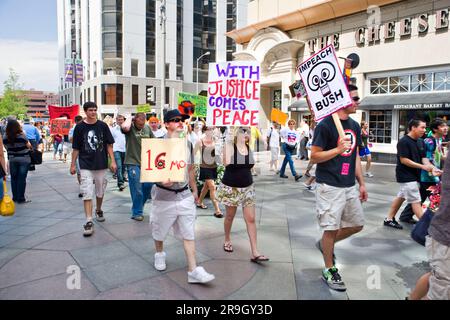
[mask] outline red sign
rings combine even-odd
[[[51,122],[50,130],[50,134],[68,135],[73,123],[72,120],[62,119],[52,119]]]
[[[53,106],[49,105],[48,107],[50,118],[51,119],[62,118],[66,117],[67,119],[74,120],[75,118],[79,113],[79,105],[74,105],[66,107],[61,107]]]

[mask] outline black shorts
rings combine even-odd
[[[200,167],[200,175],[199,180],[204,181],[208,179],[215,180],[217,179],[217,168],[204,168]]]

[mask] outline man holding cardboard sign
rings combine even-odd
[[[359,102],[357,87],[352,85],[347,86],[340,71],[339,66],[333,46],[328,46],[300,65],[298,69],[308,95],[308,101],[314,113],[316,122],[322,120],[316,128],[311,149],[311,161],[317,163],[316,176],[317,181],[316,204],[316,209],[319,225],[323,232],[322,239],[317,242],[317,247],[323,254],[325,268],[322,273],[324,281],[334,290],[345,291],[346,287],[335,265],[334,244],[362,230],[364,223],[363,211],[361,203],[367,200],[367,193],[364,182],[358,148],[362,144],[361,135],[361,129],[358,123],[350,118],[350,114],[355,113]],[[359,182],[359,191],[355,186],[355,179]]]
[[[352,106],[342,109],[337,112],[345,133],[345,138],[341,139],[331,116],[322,120],[316,128],[311,150],[311,160],[317,164],[316,175],[317,182],[316,205],[319,224],[323,232],[322,239],[317,243],[317,247],[323,252],[325,267],[323,278],[332,289],[343,291],[347,290],[334,264],[334,247],[335,243],[363,230],[364,220],[361,202],[367,200],[367,193],[362,173],[361,163],[358,153],[358,148],[361,144],[361,130],[357,122],[348,116],[356,111],[359,99],[356,86],[349,85],[349,89],[354,102]],[[359,184],[359,192],[355,186],[355,177]]]
[[[181,141],[185,148],[177,149],[173,147],[166,150],[160,149],[159,154],[153,154],[151,159],[147,157],[152,150],[142,150],[142,158],[148,160],[149,165],[144,171],[159,171],[160,179],[152,175],[151,180],[157,182],[152,194],[151,227],[156,249],[154,265],[157,270],[162,271],[166,269],[166,254],[163,250],[163,242],[172,227],[176,237],[182,238],[188,266],[188,283],[206,283],[212,281],[215,277],[196,264],[195,249],[195,235],[196,203],[198,199],[198,194],[192,158],[192,145],[187,151],[187,138],[179,139],[184,133],[184,122],[189,116],[183,115],[177,110],[169,110],[163,118],[168,132],[164,139],[154,141],[169,144],[174,141],[175,146]],[[145,179],[145,172],[140,179]],[[152,159],[158,156],[160,160]],[[179,157],[184,154],[184,159]]]

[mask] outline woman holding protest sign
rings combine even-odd
[[[255,219],[255,192],[251,170],[255,164],[254,157],[249,145],[251,129],[248,127],[235,128],[232,141],[228,142],[225,146],[223,154],[223,162],[226,168],[224,176],[218,190],[218,198],[226,207],[226,214],[224,223],[225,239],[223,247],[224,251],[229,252],[233,252],[230,236],[232,224],[238,207],[242,205],[244,219],[246,223],[252,254],[251,261],[257,263],[270,260],[259,252],[257,248],[257,233]]]
[[[199,180],[204,181],[203,187],[196,206],[202,209],[207,209],[207,205],[204,205],[203,201],[208,191],[215,210],[214,215],[217,218],[223,218],[223,214],[222,214],[215,196],[216,190],[215,181],[217,178],[217,165],[215,159],[216,157],[215,152],[214,129],[213,127],[202,127],[203,137],[197,143],[194,150],[201,150],[201,154],[200,175]],[[195,155],[198,152],[194,152]]]

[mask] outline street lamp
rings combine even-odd
[[[76,104],[76,62],[77,52],[74,50],[72,50],[72,86],[73,92],[72,105]]]
[[[199,65],[199,60],[205,56],[209,56],[211,54],[209,51],[205,53],[198,58],[196,64],[197,70],[196,68],[196,72],[197,78],[196,76],[197,90],[196,89],[198,95],[199,92],[199,87],[198,89],[199,83],[198,75],[199,73],[199,68],[198,63]]]

